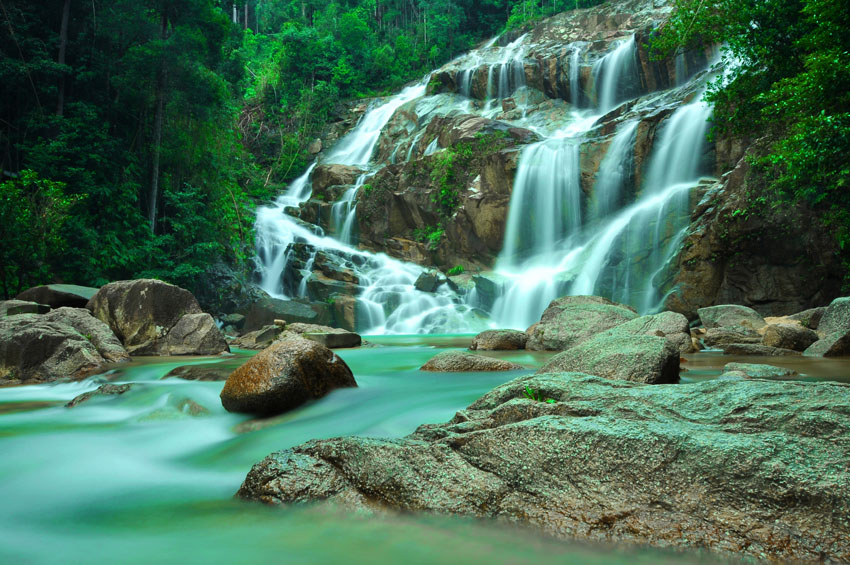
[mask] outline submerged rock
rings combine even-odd
[[[227,411],[269,416],[293,409],[310,400],[321,398],[333,389],[345,387],[356,387],[357,383],[346,363],[329,349],[318,343],[300,338],[276,342],[250,359],[229,376],[220,395],[224,407]]]
[[[527,333],[517,330],[501,329],[503,330],[487,330],[476,335],[473,339],[469,349],[472,350],[520,350],[525,349],[528,338]]]
[[[581,372],[606,378],[650,384],[664,384],[677,383],[679,379],[680,350],[676,343],[659,336],[621,334],[615,329],[556,355],[537,373],[562,372]]]
[[[315,441],[272,454],[251,469],[237,496],[273,505],[325,500],[350,510],[389,509],[502,519],[529,524],[557,537],[669,547],[703,548],[783,561],[850,561],[850,470],[846,464],[850,457],[850,387],[842,384],[769,381],[712,381],[676,386],[648,386],[573,373],[525,376],[494,389],[445,424],[421,426],[413,435],[400,439],[337,438]],[[525,397],[528,389],[557,402],[540,402]]]
[[[66,407],[71,408],[78,406],[78,405],[87,401],[96,396],[107,396],[122,395],[131,389],[133,385],[129,383],[120,385],[110,384],[106,384],[102,385],[94,391],[90,391],[79,395],[66,404]]]
[[[526,348],[530,350],[550,350],[561,351],[576,346],[602,332],[639,317],[632,308],[598,296],[565,296],[552,301],[542,315],[540,321],[527,329],[528,339]]]
[[[475,372],[521,370],[526,368],[511,362],[475,354],[464,351],[444,351],[435,356],[422,366],[419,370],[437,372]]]

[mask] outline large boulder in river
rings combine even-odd
[[[840,297],[831,302],[822,316],[817,327],[818,331],[823,337],[840,331],[844,332],[850,331],[850,297]]]
[[[250,470],[237,496],[274,505],[326,501],[351,511],[381,509],[470,516],[527,524],[561,538],[733,552],[776,561],[850,561],[847,517],[850,513],[850,386],[834,383],[716,380],[676,386],[649,386],[573,373],[520,377],[489,392],[445,424],[425,425],[404,439],[345,437],[313,441],[270,455]],[[553,403],[526,398],[529,389]]]
[[[97,318],[106,323],[121,341],[131,355],[154,355],[159,353],[164,338],[184,315],[201,313],[201,308],[192,294],[185,289],[154,279],[133,280],[112,282],[102,287],[89,302],[87,306]]]
[[[91,342],[102,357],[108,362],[119,362],[128,361],[130,356],[108,325],[93,316],[90,311],[84,308],[59,307],[39,317],[39,319],[68,325]]]
[[[473,339],[469,349],[472,350],[520,350],[525,349],[528,338],[526,333],[518,330],[502,329],[500,330],[487,330],[476,335]]]
[[[22,292],[16,298],[19,300],[30,301],[47,305],[53,308],[65,307],[84,308],[89,300],[96,294],[98,288],[66,284],[50,284],[33,287]]]
[[[706,329],[737,326],[757,330],[767,325],[764,318],[757,312],[749,307],[731,304],[701,308],[697,310],[700,320]]]
[[[358,386],[351,371],[344,361],[323,345],[300,337],[276,342],[253,357],[229,376],[220,395],[222,404],[227,411],[267,416],[282,413],[297,407],[310,400],[321,398],[333,389]]]
[[[93,343],[70,326],[66,324],[48,320],[36,315],[19,315],[0,320],[0,384],[26,384],[52,381],[59,379],[73,379],[82,378],[92,373],[105,362]]]
[[[598,296],[565,296],[552,301],[542,315],[540,321],[527,329],[528,339],[526,346],[530,350],[550,350],[561,351],[574,347],[600,333],[634,319],[638,317],[635,311],[629,307]]]
[[[164,354],[173,355],[214,355],[230,350],[223,335],[211,315],[207,313],[185,314],[169,331],[164,340],[161,350]]]
[[[419,369],[423,371],[440,372],[480,372],[522,370],[523,366],[507,361],[461,351],[452,350],[442,352],[433,357]]]
[[[679,382],[680,356],[679,346],[674,342],[659,336],[636,334],[620,334],[612,330],[556,355],[537,373],[562,372],[581,372],[606,378],[650,384],[667,384]]]
[[[762,343],[767,346],[803,351],[818,340],[818,335],[812,330],[799,325],[798,324],[770,324],[763,329],[764,333]]]
[[[617,326],[609,331],[620,335],[647,335],[663,337],[672,343],[678,352],[685,353],[693,352],[693,344],[690,332],[689,323],[686,317],[681,314],[672,312],[662,312],[657,314],[642,316]]]

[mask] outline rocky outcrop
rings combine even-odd
[[[435,356],[423,365],[419,370],[433,372],[479,372],[521,370],[526,368],[511,362],[462,351],[444,351]]]
[[[350,369],[341,358],[319,343],[298,337],[293,339],[278,341],[253,357],[229,376],[221,392],[222,404],[227,411],[266,416],[282,413],[297,407],[310,400],[321,398],[333,389],[357,386]]]
[[[444,424],[421,426],[413,435],[400,439],[338,438],[311,442],[272,454],[251,469],[237,496],[270,504],[326,501],[350,510],[393,509],[501,519],[527,524],[562,538],[694,548],[780,561],[850,561],[847,517],[850,513],[850,439],[850,387],[841,384],[719,380],[683,385],[649,386],[572,373],[521,377],[493,390]],[[556,402],[541,402],[525,397],[528,388]]]
[[[71,327],[90,342],[106,362],[121,362],[130,360],[130,356],[108,325],[93,316],[88,310],[83,308],[59,307],[39,317],[38,319],[67,325]]]
[[[582,343],[556,355],[537,372],[540,373],[563,372],[580,372],[607,378],[649,384],[670,384],[679,382],[679,369],[680,353],[675,341],[652,335],[620,333],[615,329]]]
[[[528,340],[525,348],[531,350],[547,350],[562,351],[578,345],[607,330],[639,317],[631,307],[616,303],[602,297],[590,296],[566,296],[552,301],[542,315],[540,321],[527,329]]]
[[[473,339],[469,349],[472,350],[518,350],[525,349],[528,337],[525,332],[514,330],[502,329],[504,330],[487,330],[476,335]]]
[[[170,355],[213,355],[230,351],[225,339],[211,315],[207,313],[185,314],[169,331],[165,337],[161,352]]]
[[[97,288],[65,284],[52,284],[48,285],[42,285],[25,290],[16,297],[17,300],[29,301],[50,306],[52,308],[67,307],[80,308],[84,308],[89,300],[94,296],[98,289]]]

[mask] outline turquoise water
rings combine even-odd
[[[703,554],[636,550],[559,541],[505,524],[446,517],[407,515],[385,518],[346,515],[315,507],[271,508],[232,499],[252,464],[271,452],[310,440],[350,434],[389,437],[405,436],[421,424],[445,421],[491,388],[538,368],[551,354],[521,351],[492,354],[529,366],[529,371],[453,374],[419,372],[417,368],[442,349],[468,346],[471,336],[368,337],[373,346],[337,351],[354,372],[360,388],[335,391],[326,397],[280,417],[259,421],[223,411],[218,396],[223,383],[162,379],[172,368],[189,363],[225,363],[238,366],[251,352],[237,352],[237,358],[138,359],[116,371],[81,382],[0,389],[0,563],[104,563],[381,562],[431,563],[485,561],[495,563],[554,562],[603,563],[714,562]],[[63,405],[79,394],[95,388],[106,378],[115,383],[132,382],[135,388],[121,396],[96,398],[70,410]],[[696,378],[706,378],[712,371],[702,367]]]

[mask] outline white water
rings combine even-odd
[[[635,139],[635,135],[639,121],[633,120],[620,126],[601,163],[593,191],[593,218],[602,219],[615,211],[619,206],[630,170],[633,166],[633,158]]]
[[[593,70],[594,82],[596,90],[598,108],[603,114],[613,109],[616,105],[624,100],[622,92],[633,90],[638,80],[638,76],[634,35],[628,39],[621,42],[614,51],[609,53],[595,64]]]

